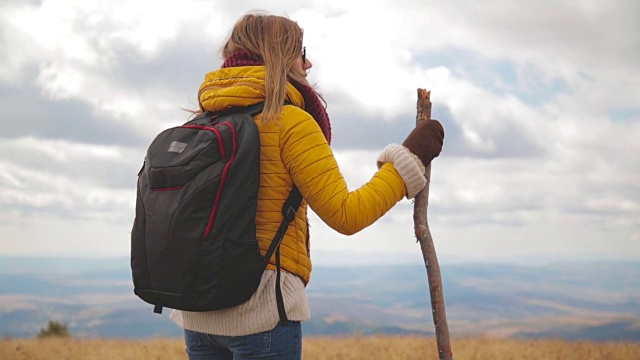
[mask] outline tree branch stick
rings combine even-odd
[[[432,313],[435,329],[438,352],[440,360],[452,360],[453,358],[450,344],[448,324],[447,323],[443,290],[440,270],[433,241],[428,224],[427,212],[430,180],[431,176],[431,163],[426,169],[425,175],[427,180],[425,188],[416,196],[414,204],[414,229],[417,240],[420,244],[427,272],[432,309]],[[417,114],[416,125],[423,121],[429,121],[431,117],[431,112],[432,104],[430,100],[430,92],[423,89],[418,89]]]

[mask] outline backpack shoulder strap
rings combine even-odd
[[[302,201],[302,196],[298,188],[294,185],[289,195],[282,208],[283,219],[264,257],[264,261],[268,264],[275,251],[276,259],[276,299],[280,322],[285,327],[288,323],[280,282],[281,282],[280,247],[281,242],[291,222],[295,219],[295,215]],[[239,109],[243,113],[248,114],[252,117],[263,111],[264,105],[264,101],[244,108]]]
[[[244,113],[249,115],[253,117],[254,116],[262,112],[264,107],[264,101],[256,104],[245,107],[234,107],[224,111],[220,112],[215,112],[207,111],[199,114],[195,117],[184,124],[185,125],[205,125],[210,124],[212,119],[220,116],[238,113]]]
[[[295,185],[292,189],[290,194],[284,204],[282,209],[283,219],[270,246],[265,254],[264,259],[267,263],[270,261],[273,254],[282,240],[291,221],[293,221],[296,213],[302,201],[302,196],[298,188]]]
[[[265,262],[268,264],[275,251],[276,257],[276,298],[280,322],[284,327],[288,324],[280,282],[281,271],[280,260],[280,244],[284,236],[291,221],[295,220],[295,215],[300,205],[303,198],[298,188],[294,185],[290,194],[284,204],[282,209],[283,219],[269,248],[264,257]]]
[[[262,112],[264,107],[264,102],[262,102],[242,108],[240,108],[240,112],[248,114],[252,116],[254,116]]]

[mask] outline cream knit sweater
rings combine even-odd
[[[253,334],[273,329],[279,321],[275,291],[276,279],[276,271],[266,270],[263,275],[259,287],[249,300],[239,305],[227,309],[205,312],[192,312],[176,310],[172,311],[170,317],[176,324],[185,329],[211,334],[229,336],[237,336]],[[292,321],[304,321],[311,318],[303,281],[297,276],[286,271],[281,271],[281,285],[287,317]]]

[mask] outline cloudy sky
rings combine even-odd
[[[357,189],[373,175],[377,155],[386,144],[401,142],[415,124],[416,88],[432,90],[433,117],[441,120],[446,130],[445,149],[433,165],[429,219],[439,258],[446,260],[552,261],[570,259],[638,259],[640,255],[640,4],[637,0],[583,1],[439,1],[423,0],[345,1],[101,0],[0,0],[0,254],[19,255],[127,256],[134,210],[136,177],[149,142],[161,129],[187,121],[188,114],[181,109],[197,107],[196,92],[205,73],[221,65],[218,49],[237,17],[250,10],[264,10],[296,20],[304,29],[308,57],[315,63],[309,77],[326,97],[333,126],[333,148],[351,189]],[[339,235],[312,215],[312,253],[317,265],[338,262],[362,263],[382,258],[406,262],[422,261],[413,233],[411,201],[405,200],[372,226],[351,237]]]

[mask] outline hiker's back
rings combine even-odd
[[[287,197],[294,183],[293,179],[288,170],[290,164],[283,163],[283,153],[292,149],[285,146],[290,132],[302,130],[298,126],[309,120],[313,121],[306,112],[294,106],[283,106],[282,115],[280,121],[262,121],[260,114],[256,118],[261,140],[261,166],[259,198],[256,214],[257,235],[262,251],[266,251],[275,232],[280,224],[282,203]],[[308,237],[307,215],[305,211],[297,211],[295,220],[291,223],[283,240],[281,250],[283,268],[301,277],[307,283],[310,276],[311,266],[307,241]],[[271,264],[268,269],[276,269]],[[305,208],[304,201],[301,208]]]

